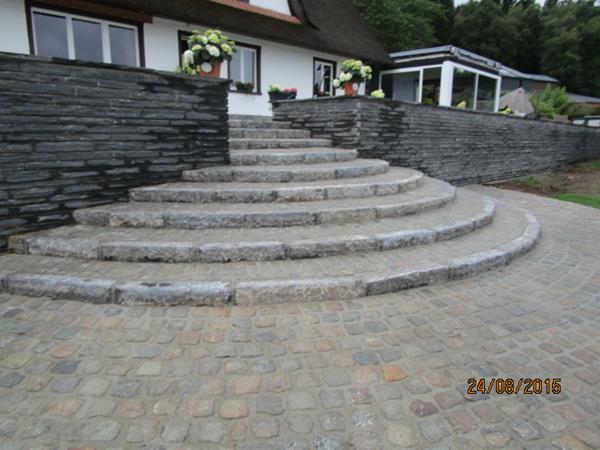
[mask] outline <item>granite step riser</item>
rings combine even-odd
[[[269,121],[249,121],[229,120],[229,126],[230,130],[237,129],[249,129],[272,130],[287,129],[291,129],[291,122]]]
[[[248,139],[230,139],[229,144],[230,150],[275,149],[305,148],[326,147],[332,147],[332,141],[328,139],[276,139],[270,140]]]
[[[365,198],[373,196],[386,196],[414,190],[423,184],[423,175],[419,175],[396,182],[380,183],[368,185],[351,185],[335,187],[320,186],[297,188],[286,188],[251,190],[241,189],[220,189],[214,190],[184,189],[176,190],[170,189],[160,190],[160,188],[146,189],[134,189],[130,191],[130,199],[137,202],[166,202],[189,203],[277,203],[331,200],[357,198]]]
[[[101,243],[93,239],[67,239],[47,237],[23,237],[10,240],[11,249],[19,253],[98,260],[132,262],[201,263],[218,263],[313,258],[337,255],[391,250],[419,245],[424,245],[465,235],[490,224],[493,220],[495,209],[494,204],[489,202],[481,214],[470,219],[449,224],[431,229],[410,230],[399,232],[380,233],[374,236],[345,236],[327,239],[313,240],[304,240],[288,243],[278,241],[233,243],[215,243],[200,245],[188,243],[123,242]]]
[[[237,283],[233,285],[221,282],[161,283],[118,282],[110,280],[90,280],[72,277],[16,273],[4,276],[0,282],[0,288],[16,295],[47,296],[53,298],[82,300],[98,303],[161,305],[221,305],[234,304],[247,305],[357,299],[367,296],[383,294],[425,285],[468,277],[504,265],[533,248],[540,236],[540,227],[534,217],[527,213],[528,224],[521,237],[494,249],[454,260],[450,264],[392,274],[381,278],[369,277],[363,278],[353,277],[322,279],[279,280]]]
[[[315,164],[352,161],[357,159],[357,151],[332,152],[322,151],[323,152],[305,153],[293,153],[289,154],[281,153],[275,153],[258,155],[254,154],[237,152],[230,155],[231,164],[235,166],[261,165],[281,165],[304,164]]]
[[[230,128],[229,133],[229,138],[232,139],[311,139],[311,132],[307,130],[287,129],[271,129],[267,128]]]
[[[183,177],[184,181],[198,182],[230,182],[253,183],[275,183],[298,182],[307,182],[361,177],[384,174],[389,171],[389,164],[383,162],[379,164],[366,164],[363,166],[319,169],[308,166],[304,169],[289,170],[236,170],[237,167],[204,169],[183,172]]]
[[[451,190],[448,194],[442,196],[424,199],[406,204],[351,208],[340,208],[323,211],[291,211],[279,213],[208,213],[204,214],[196,213],[175,213],[165,214],[157,212],[109,212],[94,210],[79,210],[74,212],[74,217],[77,222],[85,225],[140,228],[207,229],[218,228],[254,228],[299,226],[355,222],[405,216],[441,207],[452,201],[455,197],[455,190]]]

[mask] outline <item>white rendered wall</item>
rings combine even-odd
[[[27,28],[25,4],[24,0],[0,0],[0,51],[4,52],[26,54],[30,53]]]
[[[265,8],[273,10],[284,14],[291,15],[291,12],[289,6],[288,0],[250,0],[250,4],[256,6]]]
[[[338,75],[342,60],[346,58],[240,35],[221,30],[236,41],[261,46],[261,60],[260,89],[261,95],[231,92],[229,96],[229,110],[231,114],[270,115],[271,111],[268,96],[268,86],[272,84],[278,84],[285,88],[295,87],[298,91],[298,98],[311,98],[313,93],[313,58],[319,58],[336,61]],[[155,17],[153,23],[145,24],[144,28],[146,59],[146,66],[155,69],[171,71],[175,69],[179,63],[178,36],[178,30],[189,31],[196,28],[201,31],[206,28]],[[227,78],[227,64],[223,64],[221,77]],[[363,86],[360,92],[365,92]]]

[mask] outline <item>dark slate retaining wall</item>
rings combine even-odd
[[[94,64],[0,53],[0,249],[5,247],[7,237],[12,234],[65,223],[70,220],[72,210],[126,199],[129,187],[179,180],[183,170],[228,163],[227,81],[202,79],[171,73],[101,64]]]
[[[596,129],[553,122],[509,117],[499,114],[477,112],[362,97],[339,97],[277,102],[273,105],[275,120],[292,121],[295,127],[311,129],[313,137],[332,138],[335,146],[358,149],[360,157],[385,159],[394,165],[416,168],[431,176],[460,185],[501,180],[556,169],[565,163],[600,158],[600,129]]]

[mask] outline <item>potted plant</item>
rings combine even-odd
[[[297,88],[289,88],[283,89],[279,84],[274,84],[270,85],[268,90],[269,96],[271,102],[275,101],[296,99],[297,95]]]
[[[236,90],[237,92],[244,93],[253,93],[254,89],[254,84],[250,82],[246,83],[242,82],[236,82],[235,84]]]
[[[371,80],[372,76],[372,68],[359,60],[347,60],[342,63],[341,71],[339,77],[333,81],[334,88],[343,88],[346,96],[357,96],[360,85],[364,82]]]
[[[201,35],[198,30],[193,30],[188,40],[188,49],[184,52],[182,60],[182,71],[189,74],[199,74],[202,76],[219,78],[221,72],[221,68],[223,61],[230,61],[235,50],[235,42],[224,35],[220,30],[210,29]]]

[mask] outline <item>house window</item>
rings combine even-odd
[[[138,32],[137,26],[97,19],[71,14],[35,8],[31,8],[31,13],[34,53],[38,55],[116,64],[134,66],[140,66],[140,58]]]
[[[333,96],[334,94],[333,81],[336,69],[336,62],[316,59],[314,60],[313,75],[313,97],[328,96]]]
[[[260,93],[260,47],[253,46],[246,44],[236,43],[236,50],[233,55],[232,59],[229,63],[228,68],[229,79],[233,81],[232,86],[232,90],[236,91],[254,93]]]

